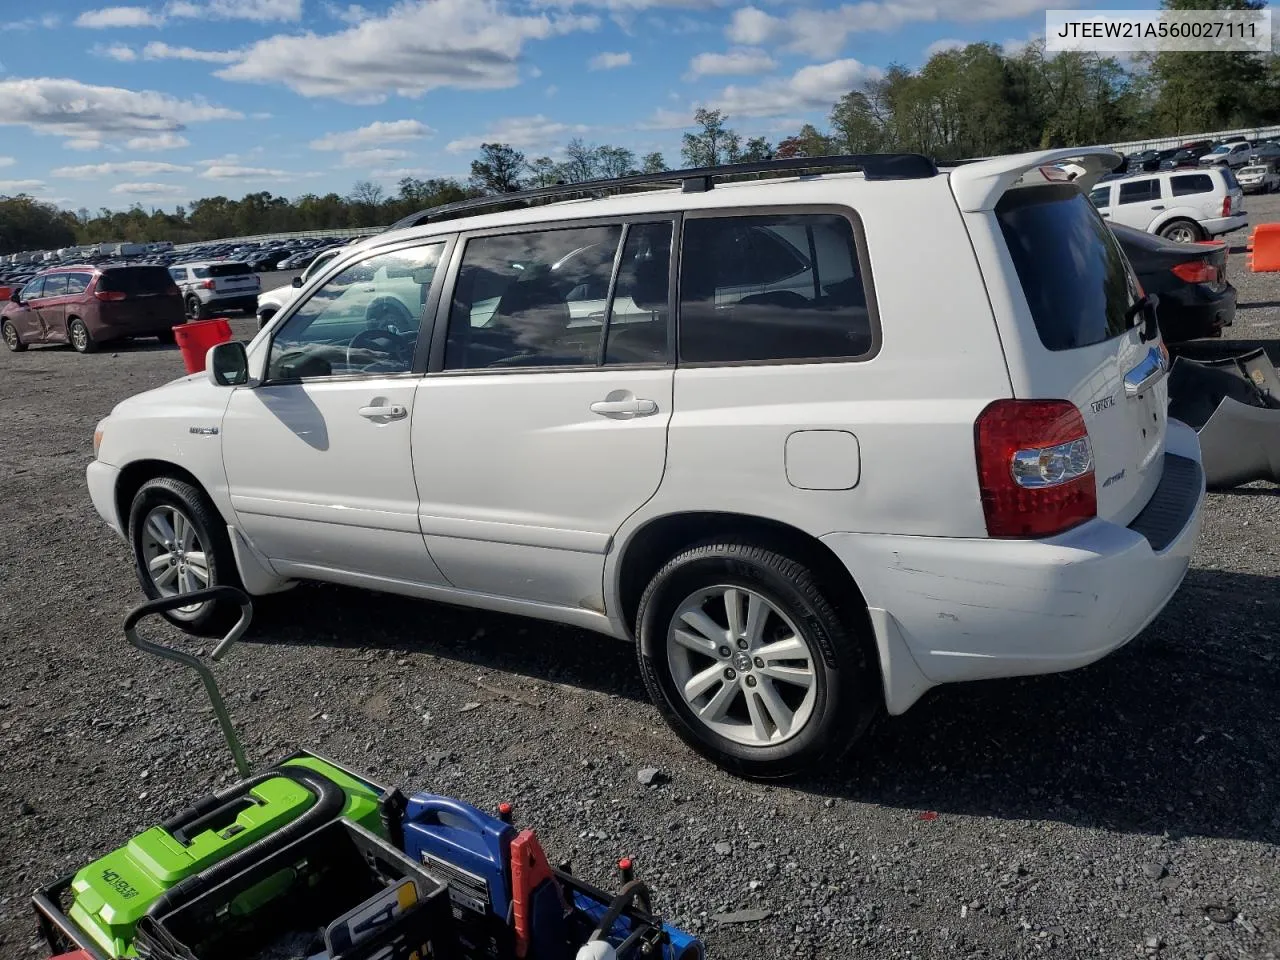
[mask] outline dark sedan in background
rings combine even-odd
[[[1223,326],[1230,326],[1234,320],[1237,296],[1235,288],[1227,281],[1227,245],[1219,240],[1196,243],[1175,243],[1153,234],[1112,223],[1111,228],[1120,242],[1146,293],[1158,295],[1157,319],[1165,341],[1172,344],[1207,337],[1220,337]]]

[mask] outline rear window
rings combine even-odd
[[[1071,185],[1058,184],[1009,190],[1001,199],[995,212],[1042,342],[1050,350],[1068,350],[1102,342],[1124,333],[1130,327],[1129,312],[1138,299],[1136,284],[1116,239],[1086,198]]]
[[[1191,174],[1170,177],[1170,181],[1173,197],[1213,192],[1213,182],[1211,176],[1207,174]]]
[[[244,263],[216,263],[209,266],[205,275],[216,278],[251,274],[254,272],[249,265]]]
[[[1228,190],[1234,190],[1240,188],[1235,176],[1234,172],[1230,167],[1223,167],[1220,171]]]
[[[165,293],[172,292],[174,286],[173,279],[165,268],[157,266],[137,266],[108,269],[104,272],[99,282],[99,290],[121,292],[132,295]]]

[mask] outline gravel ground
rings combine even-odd
[[[882,723],[856,757],[830,775],[782,787],[736,781],[695,757],[668,732],[646,700],[630,649],[606,638],[541,623],[326,586],[307,586],[260,603],[251,636],[218,670],[252,761],[260,765],[304,744],[398,784],[452,794],[486,806],[511,799],[553,858],[571,859],[580,875],[607,883],[618,855],[635,855],[667,916],[702,933],[715,957],[978,956],[1273,958],[1280,950],[1280,630],[1280,495],[1268,484],[1211,497],[1202,542],[1183,589],[1143,635],[1113,657],[1069,675],[935,689],[906,716]],[[93,426],[118,400],[179,375],[175,350],[138,345],[86,358],[60,347],[0,356],[0,945],[0,958],[40,956],[26,898],[37,884],[70,870],[230,778],[230,759],[194,680],[127,648],[118,623],[139,597],[125,548],[94,515],[82,483]],[[1280,276],[1246,274],[1240,234],[1229,266],[1242,306],[1230,338],[1280,348]],[[1279,197],[1248,200],[1254,222],[1280,219]],[[665,782],[643,787],[636,773],[658,766]]]

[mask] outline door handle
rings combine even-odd
[[[590,405],[590,409],[593,413],[614,419],[630,419],[635,417],[652,415],[658,412],[658,405],[655,401],[648,399],[632,398],[633,399],[595,401]]]
[[[1161,204],[1154,204],[1150,209],[1157,210],[1161,210],[1165,209],[1165,205]]]
[[[357,412],[361,416],[371,420],[397,420],[404,419],[408,414],[407,407],[397,404],[390,405],[378,405],[361,407]]]

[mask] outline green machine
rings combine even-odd
[[[385,838],[398,822],[403,796],[397,791],[388,791],[327,759],[306,752],[295,754],[268,771],[252,777],[228,713],[208,666],[192,654],[148,642],[139,636],[135,626],[144,616],[207,599],[230,599],[240,604],[240,620],[214,649],[210,657],[216,662],[247,628],[252,614],[249,598],[232,587],[216,587],[209,590],[160,599],[135,608],[125,620],[125,634],[133,645],[145,652],[189,666],[200,675],[243,780],[132,838],[128,843],[85,866],[74,875],[37,892],[33,901],[47,940],[87,950],[91,956],[113,959],[136,956],[132,945],[138,922],[149,912],[157,913],[229,876],[333,819],[344,817]]]

